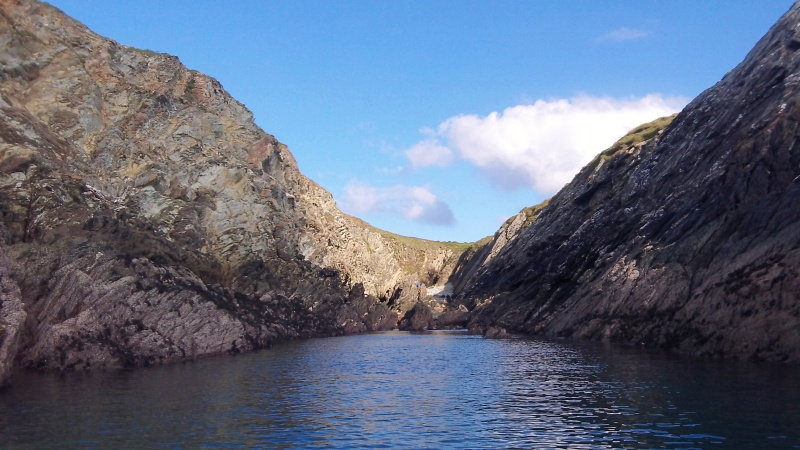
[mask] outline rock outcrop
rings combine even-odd
[[[479,272],[483,268],[489,264],[508,244],[514,242],[520,233],[526,230],[539,215],[544,207],[548,204],[549,199],[540,204],[532,207],[525,208],[517,214],[506,220],[497,232],[491,237],[485,238],[471,245],[460,255],[459,260],[452,274],[450,281],[454,291],[459,292],[463,290]]]
[[[17,352],[21,330],[27,315],[24,309],[19,288],[13,277],[18,270],[0,249],[0,388],[4,386],[10,375],[11,368]]]
[[[435,329],[460,329],[467,328],[471,315],[471,314],[465,305],[461,304],[456,307],[447,309],[436,317],[435,322]]]
[[[252,114],[213,78],[184,67],[176,57],[127,47],[97,35],[51,6],[32,0],[0,0],[0,302],[0,384],[13,357],[21,367],[60,369],[146,365],[267,346],[278,340],[301,336],[319,336],[384,328],[396,324],[398,312],[389,311],[389,299],[397,303],[419,283],[432,284],[447,277],[459,254],[453,246],[390,235],[340,212],[330,194],[301,174],[288,148],[254,124]]]
[[[795,5],[763,38],[741,64],[687,106],[659,135],[642,137],[642,142],[622,141],[596,158],[547,204],[527,227],[515,232],[497,253],[484,247],[455,271],[458,300],[474,307],[472,326],[505,328],[509,331],[628,342],[705,356],[800,363],[800,5]],[[501,243],[497,236],[490,245]]]
[[[422,331],[435,328],[435,322],[433,314],[429,306],[421,301],[419,301],[408,311],[406,313],[400,321],[397,327],[401,330],[410,331]]]

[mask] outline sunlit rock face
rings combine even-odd
[[[31,0],[0,0],[0,253],[2,292],[0,314],[0,368],[7,368],[14,357],[21,366],[54,369],[146,365],[267,346],[280,339],[356,332],[396,325],[397,318],[375,305],[391,298],[396,306],[417,282],[430,284],[447,277],[457,255],[453,249],[437,243],[399,239],[340,212],[330,194],[301,174],[288,148],[255,125],[250,110],[229,96],[216,79],[184,67],[176,57],[128,47],[97,35],[51,6]],[[372,311],[376,313],[353,316],[352,311]]]
[[[590,163],[522,229],[512,219],[486,247],[463,259],[456,272],[457,299],[475,308],[472,326],[498,326],[511,331],[627,342],[665,348],[697,355],[800,363],[800,65],[800,5],[795,5],[763,38],[740,65],[687,106],[663,131],[623,140]]]

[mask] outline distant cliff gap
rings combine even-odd
[[[504,225],[491,241],[463,256],[454,276],[457,300],[473,309],[472,328],[502,327],[508,331],[626,342],[704,356],[800,363],[800,51],[800,4],[795,5],[754,48],[744,61],[713,87],[702,94],[671,121],[646,125],[597,157],[545,205],[521,213]]]

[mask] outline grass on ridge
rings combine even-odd
[[[609,148],[599,154],[608,157],[612,156],[621,150],[626,149],[652,139],[668,126],[678,114],[673,115],[662,117],[650,122],[640,125],[632,130],[616,142]]]

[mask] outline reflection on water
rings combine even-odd
[[[644,447],[792,448],[800,445],[800,369],[729,362],[699,361],[619,346],[525,339],[489,340],[459,332],[385,333],[294,342],[268,351],[135,371],[52,374],[19,374],[12,389],[0,392],[0,446],[19,448],[76,447],[113,448],[139,446],[176,448],[210,446],[243,447],[341,447],[414,448],[561,447],[565,448]]]

